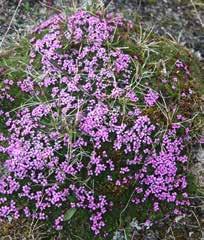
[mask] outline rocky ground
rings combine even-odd
[[[204,0],[114,0],[108,6],[115,11],[119,11],[121,10],[132,14],[135,13],[141,20],[144,25],[149,29],[153,28],[155,32],[161,35],[165,35],[179,42],[190,49],[199,59],[204,69],[204,66]],[[46,5],[45,1],[29,0],[0,0],[0,49],[8,46],[14,39],[17,40],[23,35],[27,33],[37,23],[47,18],[50,14],[63,6],[73,6],[72,0],[54,0],[52,6]],[[195,200],[195,204],[199,206],[199,216],[197,217],[196,206],[194,211],[188,219],[180,219],[178,222],[178,231],[185,232],[185,237],[180,239],[200,239],[204,240],[204,230],[202,234],[202,223],[204,226],[204,199],[198,196]],[[201,189],[204,189],[204,152],[200,145],[196,153],[197,159],[192,170],[196,176]],[[142,238],[137,239],[153,240],[160,239],[157,228],[154,232],[150,231]],[[170,229],[168,235],[173,237],[165,239],[176,239]],[[121,237],[116,240],[121,239],[123,238]]]
[[[118,7],[122,8],[124,7],[130,11],[133,9],[138,12],[141,17],[143,22],[148,26],[161,35],[166,35],[172,38],[191,49],[193,49],[198,57],[203,60],[204,55],[204,51],[203,47],[204,43],[204,1],[188,0],[134,0],[132,1],[124,0],[122,1],[116,1]]]

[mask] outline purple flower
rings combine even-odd
[[[17,218],[24,217],[39,221],[52,221],[54,228],[61,231],[66,224],[64,219],[65,211],[71,208],[82,209],[90,215],[90,227],[95,235],[103,234],[106,224],[107,216],[110,216],[116,202],[123,210],[127,202],[121,198],[119,205],[116,192],[127,194],[126,189],[134,189],[130,205],[141,205],[151,200],[154,212],[159,211],[162,204],[171,204],[174,213],[178,214],[181,208],[190,204],[186,193],[187,181],[181,169],[186,166],[188,159],[185,149],[186,142],[190,140],[190,128],[185,128],[185,133],[181,135],[182,129],[180,124],[172,123],[164,134],[157,124],[153,124],[140,106],[150,107],[155,106],[159,99],[159,95],[154,89],[149,89],[142,100],[132,81],[135,75],[132,57],[121,48],[108,47],[119,28],[131,28],[131,23],[118,16],[93,14],[82,10],[72,15],[67,19],[60,14],[55,16],[44,22],[34,29],[35,38],[31,39],[30,64],[27,69],[31,76],[13,81],[8,79],[4,80],[0,93],[0,101],[14,102],[15,98],[12,94],[12,88],[16,87],[26,96],[26,100],[12,112],[1,104],[0,115],[5,126],[6,133],[0,133],[0,152],[4,157],[4,173],[0,180],[0,220],[10,217]],[[182,61],[176,61],[176,68],[187,72],[188,68]],[[179,113],[176,120],[184,121],[187,119]],[[145,224],[148,228],[152,223],[147,219]],[[33,64],[36,60],[40,63],[38,68]],[[106,188],[106,184],[111,184],[111,190]],[[113,191],[106,195],[106,190]]]
[[[155,105],[159,97],[159,94],[151,89],[150,90],[149,89],[147,93],[144,97],[144,100],[147,105],[151,107]]]

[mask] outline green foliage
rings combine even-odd
[[[28,62],[30,47],[29,39],[27,38],[23,38],[20,42],[12,45],[10,49],[6,49],[6,50],[1,52],[0,55],[0,68],[4,68],[5,69],[4,76],[10,79],[15,80],[24,78],[26,75],[26,67],[28,63]]]
[[[188,186],[187,188],[190,195],[196,195],[198,192],[198,186],[196,182],[196,177],[191,173],[189,173],[187,177],[188,181]]]
[[[76,213],[77,209],[73,208],[72,208],[68,210],[67,210],[64,216],[65,221],[67,221],[71,220],[71,219],[74,215]]]

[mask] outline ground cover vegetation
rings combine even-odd
[[[189,51],[170,40],[145,31],[138,21],[128,20],[118,14],[108,13],[103,9],[98,10],[78,10],[69,14],[59,13],[38,25],[29,37],[22,39],[20,43],[9,50],[9,56],[1,56],[0,63],[1,88],[0,93],[0,157],[2,165],[0,184],[0,218],[4,225],[3,232],[9,232],[9,223],[17,224],[24,220],[30,227],[25,231],[28,237],[35,233],[37,227],[42,226],[46,231],[47,240],[57,236],[61,239],[112,239],[115,231],[119,228],[125,228],[135,217],[143,229],[149,228],[161,219],[166,221],[185,214],[190,204],[189,196],[196,191],[193,179],[188,170],[191,163],[191,146],[199,140],[199,132],[202,124],[201,107],[201,74],[198,62]]]

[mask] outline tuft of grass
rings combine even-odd
[[[35,222],[28,221],[27,219],[20,218],[20,219],[10,221],[12,222],[5,221],[7,222],[1,222],[0,225],[0,235],[2,240],[11,240],[9,239],[16,240],[23,240],[21,239],[28,240],[44,240],[48,239],[47,237],[47,233],[43,225],[37,222],[33,223]]]
[[[4,78],[8,78],[13,80],[17,80],[22,79],[26,77],[26,66],[28,65],[30,48],[30,44],[29,39],[25,37],[18,43],[13,43],[11,47],[0,52],[0,68],[4,68],[4,72],[3,76]]]

